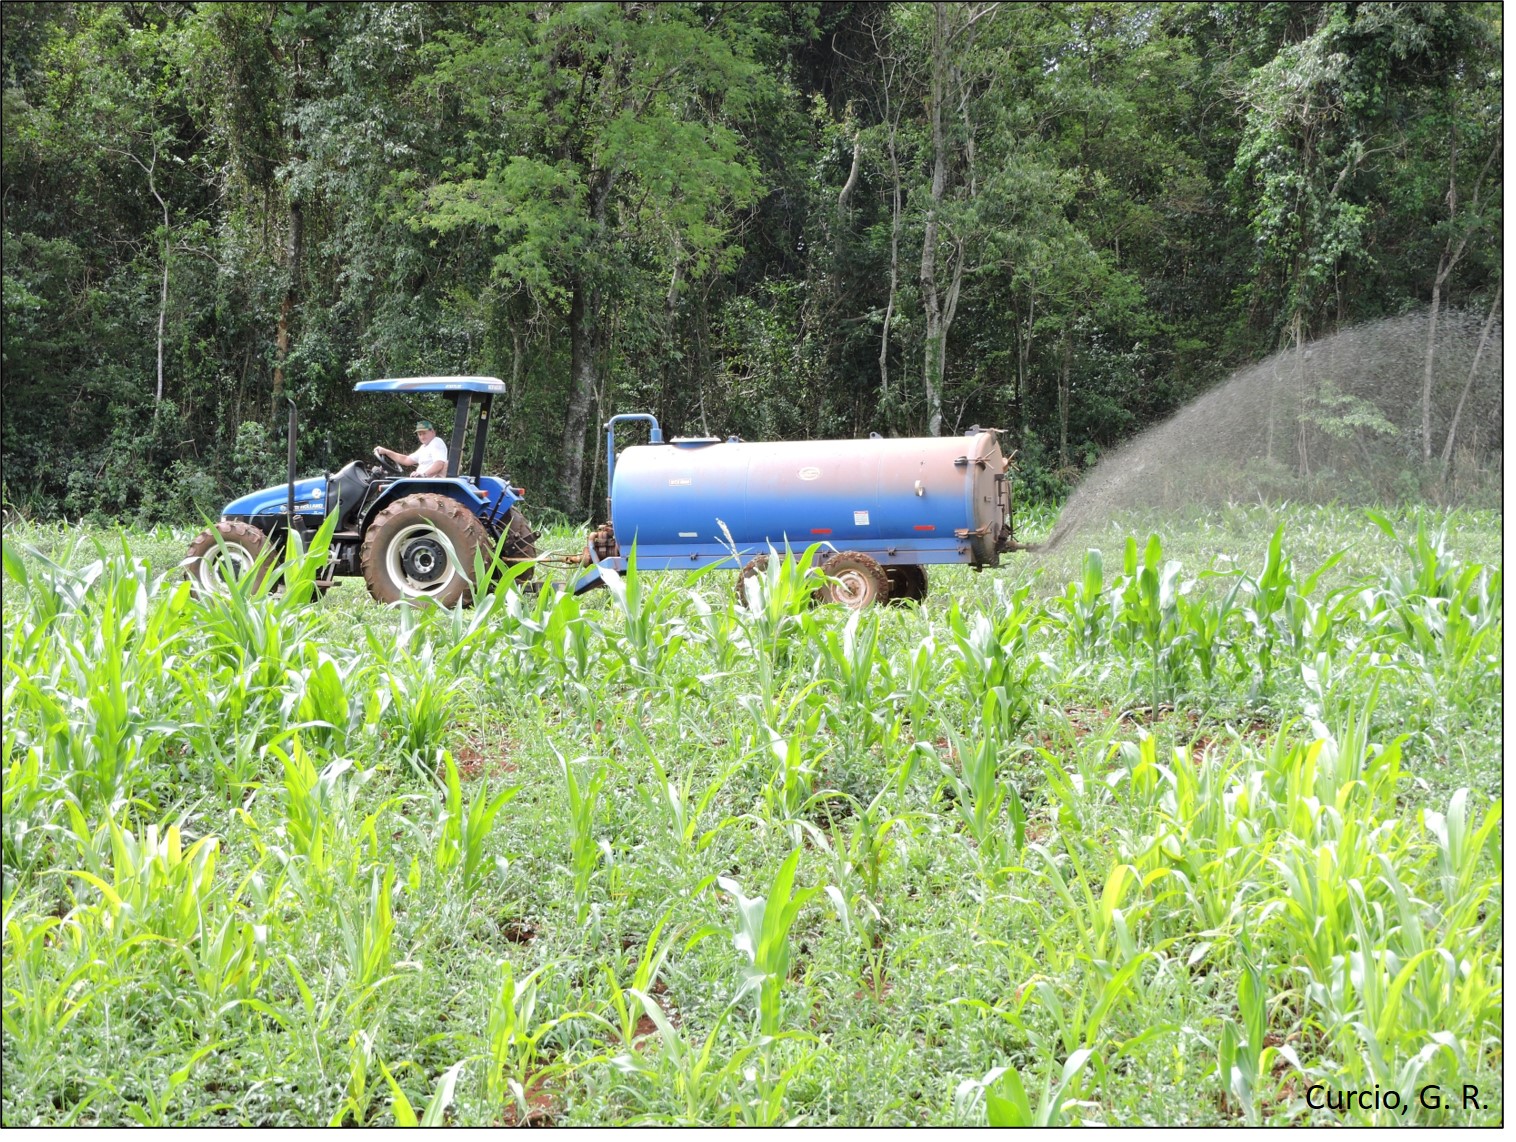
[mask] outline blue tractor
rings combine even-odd
[[[272,566],[292,530],[308,541],[330,517],[337,516],[326,569],[317,585],[328,588],[337,576],[362,576],[374,598],[383,602],[436,603],[447,607],[472,600],[476,553],[488,564],[497,552],[506,566],[536,559],[535,535],[520,511],[524,490],[511,485],[508,478],[482,475],[491,403],[507,389],[497,378],[465,376],[376,380],[357,383],[356,392],[443,396],[452,400],[455,408],[445,475],[421,479],[376,452],[375,463],[353,461],[329,476],[295,479],[296,414],[290,405],[288,483],[247,494],[224,506],[220,522],[194,539],[183,566],[198,591],[217,592],[228,574]],[[472,445],[465,470],[462,462],[473,419]]]

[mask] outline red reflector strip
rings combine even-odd
[[[914,531],[935,531],[935,525],[915,525]]]
[[[832,529],[828,528],[811,528],[811,534],[816,535],[829,535],[832,533]]]

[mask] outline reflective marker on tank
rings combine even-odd
[[[698,538],[698,532],[690,531],[682,531],[678,533],[680,538]]]
[[[935,531],[935,525],[925,524],[915,525],[914,530],[919,531]]]
[[[811,534],[816,535],[828,535],[832,534],[832,528],[811,528]]]

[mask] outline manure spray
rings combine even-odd
[[[1106,454],[1071,493],[1043,550],[1099,527],[1120,511],[1256,501],[1381,502],[1428,494],[1446,503],[1498,502],[1502,448],[1501,323],[1496,310],[1486,317],[1453,310],[1439,314],[1433,343],[1430,311],[1424,310],[1353,327],[1279,352],[1264,361],[1244,367],[1165,421]]]

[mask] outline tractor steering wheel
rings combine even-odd
[[[373,453],[381,468],[387,473],[393,475],[403,475],[405,471],[404,467],[376,446]]]

